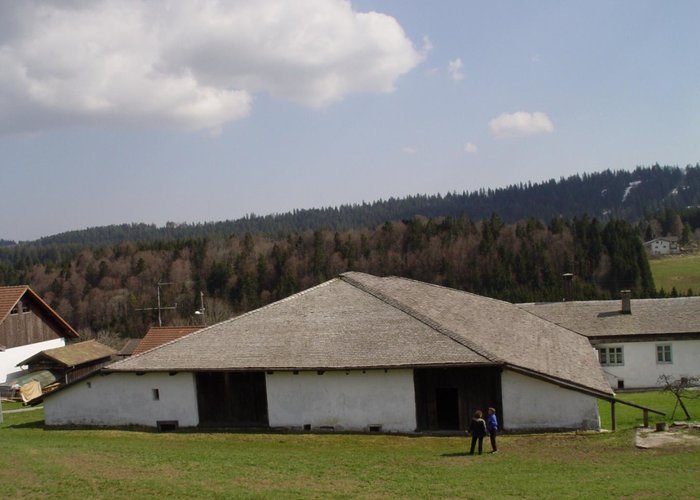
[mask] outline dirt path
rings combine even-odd
[[[700,423],[676,423],[664,431],[656,431],[650,428],[641,428],[637,430],[635,444],[638,448],[647,449],[675,446],[700,446]]]

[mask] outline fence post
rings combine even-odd
[[[613,399],[611,402],[611,430],[614,431],[616,430],[616,421],[615,406],[615,402]]]

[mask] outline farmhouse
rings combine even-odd
[[[644,243],[644,246],[648,253],[652,255],[663,255],[680,254],[680,248],[678,240],[678,237],[668,236],[670,237],[662,237],[651,240]]]
[[[495,406],[506,430],[599,429],[597,398],[612,399],[614,395],[586,338],[506,302],[407,279],[350,272],[308,290],[227,321],[203,329],[103,368],[101,373],[68,386],[45,398],[46,425],[106,425],[260,427],[317,430],[405,432],[466,429],[475,410]]]
[[[618,389],[629,388],[648,388],[663,385],[658,378],[664,374],[674,379],[700,375],[700,297],[693,297],[662,299],[632,299],[625,293],[621,302],[612,300],[521,304],[520,307],[547,320],[586,336],[598,351],[600,363],[611,386]]]
[[[67,340],[77,339],[79,336],[77,332],[33,291],[27,286],[0,287],[0,383],[5,382],[14,375],[18,375],[22,372],[16,365],[21,361],[43,350],[64,346]]]

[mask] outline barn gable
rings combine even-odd
[[[27,286],[0,287],[0,383],[21,373],[15,366],[18,362],[42,350],[65,345],[66,341],[78,338],[78,333],[59,315],[35,293]]]

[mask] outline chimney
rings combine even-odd
[[[631,314],[631,290],[621,290],[621,314]]]
[[[563,301],[572,301],[573,299],[572,280],[574,275],[571,273],[565,273],[562,275],[563,281],[563,286],[564,294]]]

